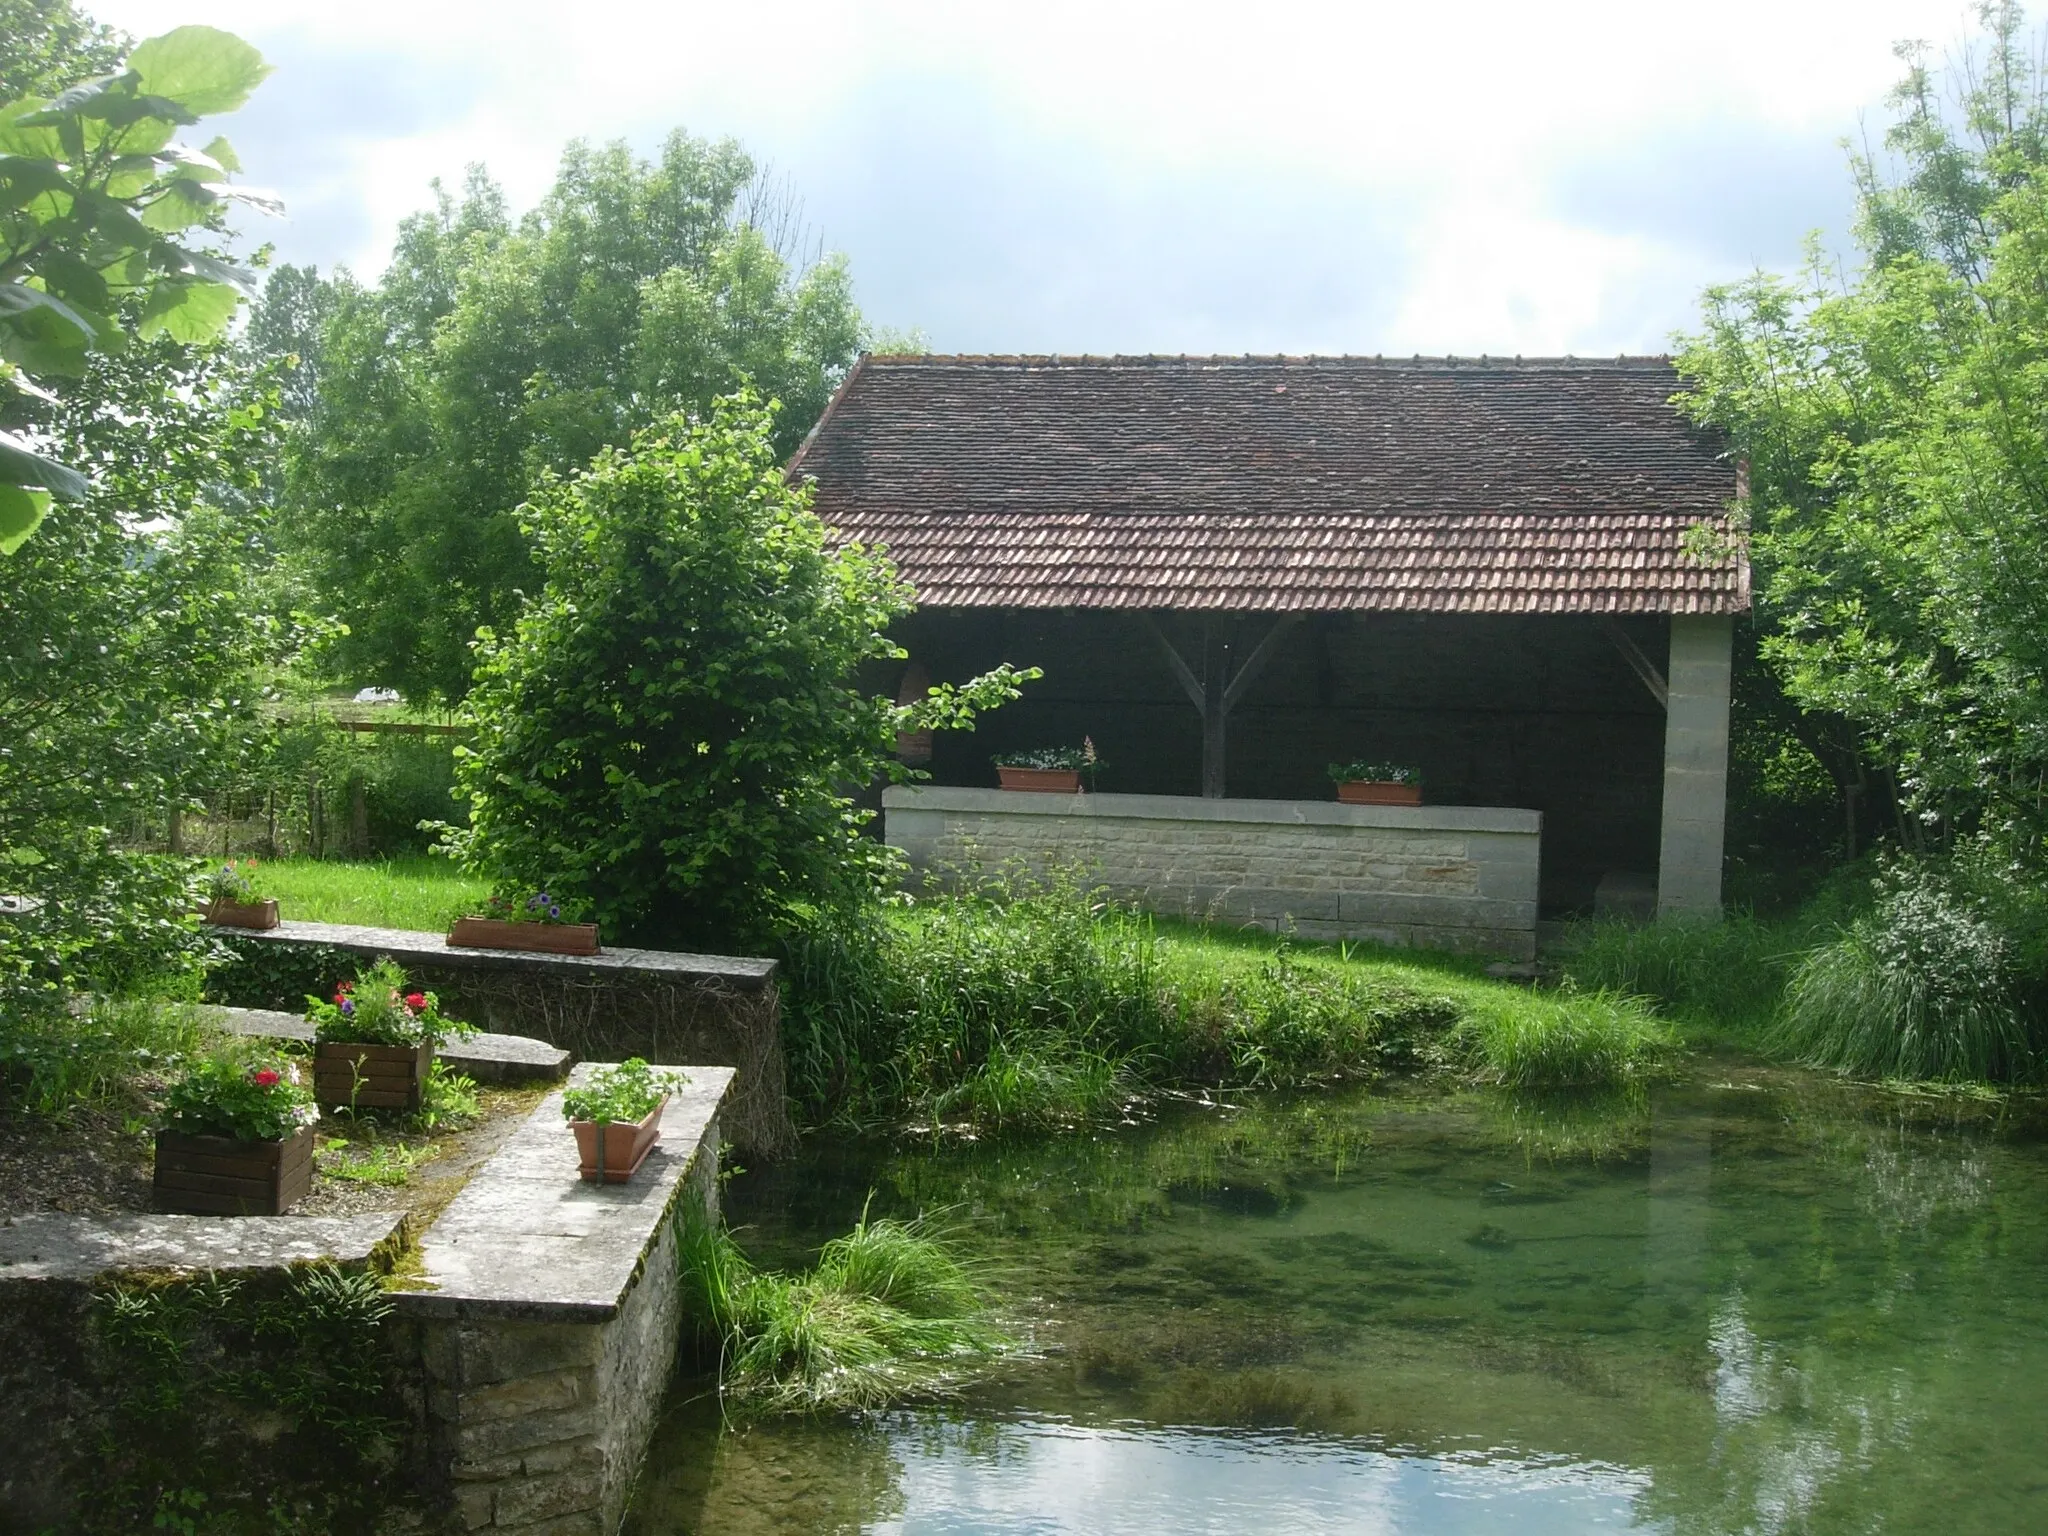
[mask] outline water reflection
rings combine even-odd
[[[1633,1102],[1562,1107],[1411,1088],[1178,1111],[1134,1131],[1027,1146],[819,1147],[803,1165],[741,1180],[730,1206],[755,1252],[796,1263],[876,1192],[876,1211],[950,1207],[997,1279],[1033,1349],[943,1409],[720,1432],[708,1402],[671,1407],[630,1529],[636,1532],[905,1531],[1388,1531],[1644,1529],[1691,1533],[2048,1530],[2048,1171],[2038,1122],[2002,1107],[1898,1099],[1794,1074],[1722,1067]]]

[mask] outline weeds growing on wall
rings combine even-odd
[[[111,1407],[81,1483],[80,1528],[88,1531],[201,1530],[215,1534],[377,1530],[397,1470],[398,1410],[387,1380],[383,1329],[392,1307],[377,1275],[324,1265],[298,1266],[283,1276],[248,1282],[213,1275],[111,1285],[95,1298],[92,1317],[100,1377],[111,1393]]]
[[[809,1272],[791,1276],[755,1270],[724,1227],[699,1219],[686,1223],[679,1252],[686,1303],[702,1344],[716,1358],[722,1396],[745,1413],[805,1413],[877,1407],[904,1397],[943,1391],[967,1368],[1008,1342],[988,1318],[988,1300],[975,1275],[944,1240],[920,1221],[868,1220],[865,1215],[852,1232],[827,1244]]]

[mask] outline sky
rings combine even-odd
[[[849,258],[862,310],[876,326],[921,333],[933,351],[1571,355],[1659,352],[1693,322],[1704,285],[1798,264],[1809,231],[1840,241],[1850,213],[1844,139],[1881,136],[1898,40],[1922,39],[1949,53],[1969,34],[1970,8],[1954,0],[1471,0],[1456,4],[954,0],[758,0],[710,5],[693,0],[84,0],[91,13],[140,37],[199,21],[256,43],[276,69],[245,108],[219,123],[242,155],[246,180],[281,193],[288,215],[248,229],[286,260],[378,273],[399,220],[482,161],[522,209],[545,190],[564,142],[620,139],[649,152],[671,128],[736,139],[789,183],[818,239]]]

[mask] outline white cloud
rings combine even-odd
[[[95,13],[140,35],[197,20],[242,32],[281,64],[234,132],[255,178],[281,187],[296,213],[279,241],[286,255],[377,269],[399,218],[425,203],[427,183],[483,159],[522,206],[540,192],[567,137],[626,137],[645,147],[670,125],[734,136],[785,168],[887,324],[923,324],[939,346],[1200,349],[1603,351],[1657,344],[1688,317],[1696,289],[1747,259],[1787,260],[1803,230],[1841,211],[1778,172],[1850,131],[1896,77],[1895,39],[1960,37],[1968,17],[1957,0],[1724,0],[1712,8],[1622,0],[1224,5],[1105,0],[986,3],[555,3],[410,0],[102,0]],[[1676,156],[1674,178],[1706,165],[1735,124],[1745,179],[1712,187],[1746,248],[1738,259],[1651,160],[1582,208],[1557,193],[1653,144]],[[1303,218],[1297,293],[1252,277],[1285,232],[1263,222],[1286,210]],[[1030,268],[1008,253],[1006,209],[1031,209]],[[961,199],[977,228],[949,228],[946,177],[982,181]],[[993,158],[963,165],[959,146],[977,145]],[[1318,199],[1343,217],[1312,217]]]

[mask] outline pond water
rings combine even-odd
[[[1291,1532],[1448,1533],[1631,1530],[1684,1533],[2048,1531],[2048,1125],[2037,1109],[1881,1093],[1778,1070],[1711,1062],[1633,1103],[1576,1109],[1404,1086],[1169,1111],[1116,1131],[1020,1145],[816,1145],[800,1163],[735,1179],[727,1213],[757,1261],[793,1267],[859,1216],[942,1209],[982,1261],[1027,1347],[939,1406],[722,1429],[702,1382],[677,1383],[627,1528],[636,1536],[802,1532]]]

